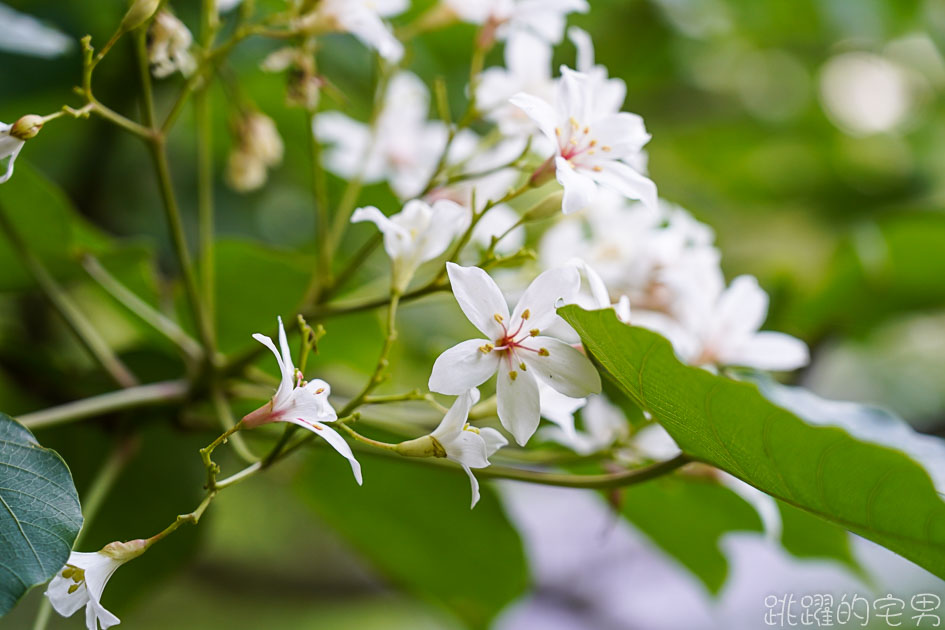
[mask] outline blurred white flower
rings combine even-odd
[[[4,183],[9,180],[14,171],[14,163],[25,143],[22,139],[15,137],[10,133],[14,125],[8,125],[0,122],[0,166],[2,166],[3,160],[7,160],[5,169],[0,176],[0,183]]]
[[[153,75],[158,78],[164,78],[178,71],[185,77],[190,75],[196,70],[197,64],[190,52],[190,48],[193,42],[192,35],[185,25],[169,11],[161,10],[155,16],[150,28],[148,43],[149,60]]]
[[[569,440],[574,439],[576,433],[574,413],[586,405],[588,398],[573,398],[560,393],[543,382],[539,382],[540,415],[557,426],[553,427],[547,427],[539,432],[539,436],[559,442],[559,435]]]
[[[447,140],[447,130],[441,122],[428,120],[429,93],[422,81],[412,73],[400,72],[392,78],[385,99],[385,105],[377,120],[373,132],[368,125],[354,120],[338,111],[321,112],[314,119],[313,128],[318,140],[332,145],[325,154],[326,167],[339,176],[348,179],[359,177],[367,184],[387,180],[396,194],[402,199],[410,199],[420,194],[432,175]]]
[[[584,29],[572,26],[567,31],[569,37],[576,49],[576,57],[575,70],[588,75],[590,83],[595,86],[594,90],[596,94],[593,105],[598,110],[594,113],[594,117],[601,117],[621,111],[626,95],[626,84],[621,79],[609,78],[608,71],[605,66],[595,64],[595,54],[592,38]]]
[[[121,622],[117,617],[102,606],[100,600],[107,582],[118,568],[128,561],[142,554],[146,550],[147,542],[143,540],[136,540],[125,543],[117,542],[111,543],[98,552],[72,552],[66,564],[49,583],[45,594],[56,613],[68,618],[82,607],[86,607],[86,625],[88,630],[105,630]]]
[[[460,464],[469,477],[472,491],[471,508],[476,505],[480,497],[478,481],[471,470],[490,466],[488,458],[509,442],[497,431],[491,428],[478,428],[470,426],[467,422],[469,412],[479,399],[479,391],[473,388],[459,395],[438,426],[430,435],[442,449],[446,458]]]
[[[391,259],[392,269],[392,287],[399,292],[404,292],[419,265],[440,256],[457,236],[466,230],[470,219],[469,210],[449,200],[435,201],[432,205],[420,200],[408,201],[400,213],[387,217],[377,208],[372,206],[359,208],[352,214],[351,223],[369,221],[375,223],[383,235],[385,249]]]
[[[477,24],[491,23],[497,29],[496,36],[503,38],[519,31],[529,31],[552,43],[560,42],[563,36],[567,14],[574,12],[585,13],[591,8],[586,0],[443,0],[443,4],[450,8],[461,20]]]
[[[224,13],[232,10],[241,4],[243,0],[216,0],[216,7],[219,12]]]
[[[617,191],[630,199],[639,199],[649,206],[655,206],[657,202],[656,186],[652,181],[638,172],[628,163],[638,161],[644,145],[651,139],[640,117],[627,112],[607,113],[602,109],[599,98],[613,98],[588,75],[562,67],[562,76],[559,80],[554,105],[536,96],[520,93],[511,98],[511,102],[520,107],[536,122],[544,135],[556,145],[556,152],[552,157],[556,176],[565,191],[562,209],[566,213],[578,211],[590,204],[597,196],[599,184]]]
[[[321,0],[312,13],[304,17],[298,27],[319,32],[333,31],[350,33],[367,46],[376,50],[381,57],[392,63],[397,63],[403,56],[403,46],[393,33],[389,25],[384,22],[383,18],[396,16],[408,8],[410,0]]]
[[[482,269],[447,263],[453,293],[465,315],[487,338],[465,341],[443,352],[435,361],[428,387],[435,392],[457,395],[486,381],[492,374],[497,373],[497,405],[499,419],[520,445],[524,445],[535,431],[540,421],[540,398],[538,382],[542,381],[562,394],[577,398],[601,391],[600,377],[588,358],[578,350],[558,339],[540,334],[559,319],[555,309],[558,304],[570,301],[579,288],[580,278],[574,266],[553,269],[540,274],[527,288],[510,316],[505,298],[491,277]]]
[[[633,323],[655,330],[670,339],[681,359],[693,365],[704,366],[741,366],[767,370],[793,370],[809,363],[808,347],[802,341],[783,333],[759,330],[767,316],[768,296],[754,277],[745,275],[734,279],[729,287],[720,293],[695,287],[685,295],[676,320],[660,312],[634,313]]]
[[[247,429],[274,422],[288,422],[308,430],[322,438],[340,454],[348,459],[357,483],[362,484],[361,468],[346,441],[325,423],[336,421],[337,414],[328,400],[331,385],[320,379],[305,382],[301,373],[294,367],[284,328],[280,316],[279,321],[279,338],[281,354],[269,337],[256,333],[252,337],[267,347],[275,355],[281,371],[281,382],[272,399],[263,406],[247,415],[240,421]]]
[[[227,180],[236,191],[245,192],[257,189],[263,185],[267,178],[267,169],[281,164],[284,150],[283,142],[272,119],[262,113],[254,111],[242,116],[237,125],[237,145],[231,152],[228,163]]]
[[[562,426],[544,428],[542,436],[565,446],[581,455],[587,455],[599,452],[612,446],[617,442],[626,439],[629,435],[629,425],[624,413],[601,395],[588,398],[580,411],[583,424],[583,431],[574,430],[573,423],[570,429]]]

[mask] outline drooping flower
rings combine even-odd
[[[404,54],[403,46],[383,19],[400,14],[408,8],[410,0],[321,0],[312,12],[302,17],[295,28],[316,34],[327,32],[349,32],[367,46],[376,50],[381,57],[392,63],[398,62]]]
[[[458,204],[448,200],[435,201],[432,205],[420,200],[410,200],[401,212],[387,218],[378,208],[372,206],[359,208],[352,214],[351,223],[369,221],[375,223],[384,236],[384,246],[391,260],[392,270],[392,287],[399,292],[404,291],[420,264],[440,256],[457,236],[466,230],[470,220],[470,212]]]
[[[230,153],[227,171],[227,180],[234,189],[240,192],[246,192],[260,188],[267,180],[267,169],[281,164],[284,150],[283,142],[272,119],[258,111],[252,111],[240,117],[236,125],[237,146]]]
[[[376,121],[374,129],[337,111],[330,111],[318,114],[313,120],[313,129],[319,141],[330,144],[325,156],[326,167],[341,177],[348,179],[358,177],[367,184],[387,180],[398,197],[405,200],[413,198],[420,194],[432,175],[447,141],[448,132],[442,122],[428,120],[429,93],[423,82],[410,72],[400,72],[392,78],[385,97],[385,105]]]
[[[681,359],[693,365],[704,366],[734,366],[751,367],[764,370],[792,370],[809,363],[809,349],[801,340],[780,332],[759,331],[767,315],[768,297],[754,277],[745,275],[734,279],[728,288],[720,292],[700,291],[695,287],[688,292],[675,320],[662,313],[634,313],[634,323],[654,330],[669,338]]]
[[[4,183],[9,180],[13,173],[15,161],[27,140],[36,136],[43,126],[43,118],[35,115],[28,115],[22,117],[13,124],[9,125],[0,122],[0,164],[7,159],[5,170],[0,175],[0,184]]]
[[[192,34],[180,20],[167,10],[160,10],[155,16],[150,27],[148,51],[152,74],[157,78],[165,78],[178,71],[186,77],[192,74],[196,70],[197,64],[190,51],[193,41]]]
[[[306,382],[293,363],[281,317],[279,321],[279,338],[281,353],[268,336],[256,333],[252,337],[268,348],[275,355],[281,371],[281,383],[270,401],[241,420],[242,426],[249,429],[273,422],[289,422],[310,431],[322,438],[341,455],[348,459],[357,483],[362,484],[361,467],[344,438],[326,424],[337,420],[337,414],[329,402],[330,386],[327,382],[317,379]]]
[[[496,30],[496,34],[500,39],[518,31],[527,31],[539,36],[551,43],[561,42],[566,22],[566,16],[573,12],[585,13],[590,9],[587,0],[442,0],[444,4],[463,21],[479,24],[491,24]]]
[[[541,334],[551,326],[564,324],[554,309],[558,304],[570,302],[580,287],[580,277],[574,266],[552,269],[541,274],[527,287],[510,317],[507,302],[493,279],[482,269],[446,263],[455,298],[466,316],[487,338],[464,341],[444,352],[435,361],[428,387],[435,392],[457,395],[485,382],[492,374],[497,373],[497,407],[499,419],[520,445],[524,445],[535,431],[540,421],[539,380],[568,396],[578,398],[600,391],[600,377],[588,358],[578,350],[559,339]]]
[[[600,83],[586,74],[562,67],[553,105],[538,97],[525,93],[516,94],[509,100],[532,118],[546,137],[555,144],[555,152],[549,161],[554,167],[555,175],[565,192],[562,208],[565,213],[578,211],[590,204],[597,195],[599,185],[610,188],[631,199],[638,199],[650,206],[657,205],[656,185],[630,165],[639,162],[643,147],[650,139],[641,117],[627,112],[609,112],[599,104],[601,98],[612,99],[608,89],[605,93]]]
[[[470,426],[467,421],[470,410],[479,400],[479,391],[473,388],[459,395],[438,426],[430,435],[442,449],[446,458],[459,464],[469,476],[472,491],[471,508],[476,505],[480,497],[478,481],[471,469],[485,468],[490,465],[488,458],[509,442],[497,431],[491,428],[478,428]]]
[[[45,593],[55,611],[65,617],[69,617],[84,606],[86,610],[86,625],[88,630],[105,630],[121,622],[117,617],[102,606],[101,599],[106,584],[116,570],[126,562],[144,553],[147,547],[147,542],[143,540],[135,540],[124,543],[113,542],[96,552],[72,552],[66,564],[50,582]]]

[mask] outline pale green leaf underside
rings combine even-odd
[[[82,524],[82,516],[79,501],[69,469],[56,452],[40,446],[28,430],[5,414],[0,413],[0,551],[0,616],[6,613],[31,586],[47,581],[65,564]]]
[[[611,377],[664,427],[688,455],[728,472],[774,497],[815,514],[892,550],[945,579],[945,507],[925,470],[901,452],[856,440],[839,428],[812,426],[764,398],[753,384],[737,382],[678,362],[668,341],[653,332],[621,324],[610,310],[588,312],[570,305],[558,311],[577,330],[586,347]]]

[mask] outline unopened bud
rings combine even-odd
[[[550,181],[555,175],[556,169],[555,156],[551,156],[529,177],[529,185],[532,187],[539,187]]]
[[[396,445],[395,450],[398,454],[409,457],[446,457],[446,452],[442,445],[431,434],[418,438],[402,442]]]
[[[550,194],[535,204],[524,213],[521,218],[521,223],[537,221],[553,217],[562,212],[562,202],[564,193],[563,189]]]
[[[147,550],[148,542],[143,539],[137,539],[124,542],[117,541],[110,543],[99,552],[121,562],[126,562],[135,558],[141,555]]]
[[[13,124],[8,132],[10,136],[24,141],[35,137],[43,127],[44,121],[43,117],[36,115],[27,115],[22,117]]]
[[[137,28],[153,16],[157,10],[160,4],[160,0],[135,0],[126,13],[119,28],[120,31],[127,32]]]

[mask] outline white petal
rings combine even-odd
[[[424,261],[429,261],[443,254],[457,235],[465,231],[471,219],[470,210],[450,200],[438,200],[432,204],[432,215],[427,229],[419,241],[419,260]]]
[[[724,364],[753,367],[763,370],[793,370],[808,364],[810,359],[807,346],[803,341],[783,333],[762,331],[752,336],[749,341],[731,352],[722,352],[719,360]]]
[[[284,362],[280,353],[273,342],[268,336],[257,333],[252,337],[267,347],[276,357],[281,373],[281,379],[280,384],[273,398],[274,404],[274,408],[281,407],[283,403],[287,401],[294,387],[294,373],[288,369]]]
[[[513,371],[507,364],[503,363],[498,369],[497,386],[497,401],[498,415],[502,424],[513,436],[519,445],[524,446],[537,429],[540,419],[540,408],[538,386],[536,381],[530,370],[522,371],[517,365]],[[514,373],[514,380],[509,376]]]
[[[574,398],[581,398],[601,391],[601,383],[599,374],[589,359],[579,351],[567,344],[551,337],[538,336],[527,342],[528,347],[547,349],[547,357],[535,352],[522,352],[517,354],[525,363],[529,371],[533,371],[540,380],[564,395]]]
[[[429,389],[434,392],[450,395],[459,395],[482,384],[497,370],[500,358],[499,353],[494,351],[487,353],[482,352],[480,348],[492,342],[484,339],[475,339],[462,342],[443,352],[435,361],[428,384]]]
[[[482,269],[475,267],[462,267],[449,261],[447,269],[453,293],[461,309],[472,324],[491,340],[500,339],[504,334],[504,329],[496,318],[497,314],[504,323],[509,321],[508,307],[504,297],[493,279]]]
[[[99,603],[93,600],[89,602],[86,608],[86,622],[88,630],[98,630],[100,624],[101,629],[105,630],[120,623],[119,618],[106,609]]]
[[[658,196],[656,186],[650,179],[640,174],[628,165],[622,162],[611,160],[606,161],[599,161],[592,170],[588,171],[588,175],[600,184],[610,187],[630,199],[640,200],[646,207],[654,208],[658,207]]]
[[[573,439],[575,435],[575,426],[574,413],[586,404],[587,398],[573,398],[562,394],[544,383],[539,382],[540,406],[542,416],[560,427],[567,439]]]
[[[747,275],[743,275],[735,278],[719,299],[716,310],[717,325],[713,335],[721,344],[730,339],[741,339],[758,331],[767,316],[768,304],[768,297],[766,293],[759,285],[755,277]]]
[[[462,467],[470,479],[471,489],[471,509],[473,509],[478,502],[480,498],[479,484],[477,479],[468,466],[463,465]]]
[[[330,393],[330,387],[327,382],[315,378],[304,386],[293,390],[290,408],[280,412],[280,416],[284,415],[285,417],[294,416],[308,421],[331,422],[337,419],[337,414],[328,400]]]
[[[487,449],[484,441],[476,431],[470,430],[460,430],[453,438],[441,443],[447,454],[447,458],[470,468],[484,468],[489,466]]]
[[[9,157],[6,170],[0,177],[0,184],[4,183],[10,179],[14,171],[14,163],[18,155],[25,143],[21,141],[13,150]]]
[[[501,448],[508,444],[508,440],[499,432],[492,428],[487,427],[479,429],[480,435],[486,446],[487,457],[490,457]]]
[[[359,463],[354,456],[350,447],[341,435],[323,423],[315,421],[309,422],[302,419],[285,418],[286,421],[311,431],[322,438],[340,454],[344,457],[349,460],[353,473],[358,485],[362,485],[362,477],[361,468]]]
[[[542,331],[558,319],[555,308],[560,303],[572,303],[580,288],[580,274],[574,266],[568,265],[545,271],[532,281],[520,298],[512,315],[510,327],[514,330],[518,327],[525,309],[529,311],[529,317],[524,323],[523,330],[537,329]]]
[[[556,167],[556,179],[564,187],[564,196],[562,202],[562,210],[565,215],[582,210],[592,202],[597,193],[597,185],[591,177],[575,170],[567,160],[559,156],[555,159]]]
[[[280,316],[277,316],[279,331],[279,337],[280,345],[284,368],[291,376],[294,381],[295,376],[295,369],[287,339],[286,333]]]
[[[88,591],[84,584],[70,594],[68,591],[75,583],[72,579],[67,579],[58,574],[49,582],[45,594],[49,600],[54,610],[60,615],[64,617],[69,617],[89,602],[89,596]]]
[[[567,34],[569,38],[575,46],[576,50],[576,61],[575,66],[578,71],[587,73],[594,67],[594,49],[592,40],[589,34],[584,30],[575,26],[568,28]]]
[[[558,119],[554,108],[547,102],[542,99],[527,93],[521,92],[508,99],[510,103],[523,110],[529,118],[533,120],[545,136],[551,141],[556,143],[557,141],[555,130],[558,124]]]
[[[463,393],[458,396],[437,427],[431,434],[435,438],[442,443],[445,440],[450,440],[456,437],[462,431],[467,421],[470,409],[478,398],[478,389],[472,388]]]

